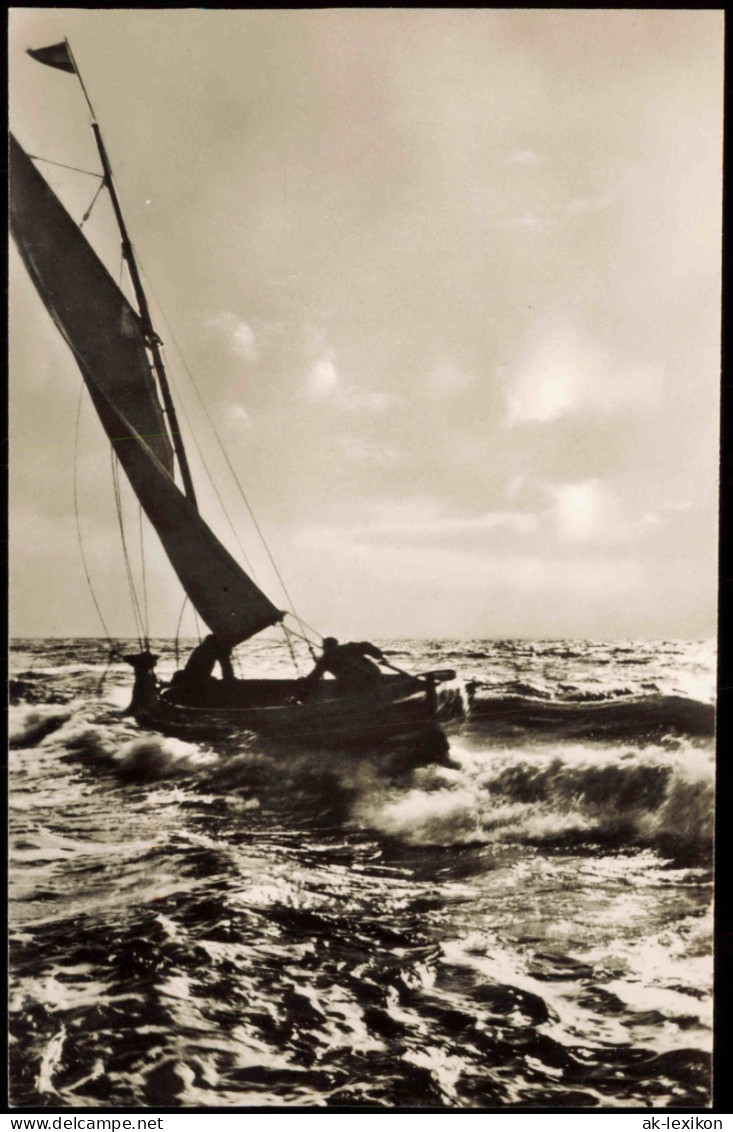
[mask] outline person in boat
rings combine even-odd
[[[212,676],[215,665],[219,664],[224,682],[228,683],[236,680],[231,659],[231,650],[219,642],[213,634],[209,634],[192,652],[183,670],[176,674],[172,683],[178,689],[196,690],[202,688]]]
[[[379,668],[369,658],[384,661],[383,652],[369,642],[351,642],[341,645],[336,638],[328,637],[323,639],[323,652],[312,671],[300,683],[303,691],[306,695],[313,690],[323,675],[327,672],[333,675],[338,683],[338,690],[346,693],[362,692],[378,688],[383,678]]]
[[[122,659],[132,666],[135,674],[132,699],[131,703],[125,714],[133,714],[137,711],[142,711],[154,707],[158,695],[157,682],[154,670],[159,657],[146,649],[143,653],[131,654],[123,654]]]

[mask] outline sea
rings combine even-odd
[[[393,665],[414,672],[451,667],[474,694],[470,716],[449,734],[449,765],[427,765],[393,777],[366,754],[276,749],[249,733],[217,744],[183,742],[144,730],[127,715],[132,671],[99,639],[11,642],[10,863],[10,1092],[15,1108],[269,1108],[394,1110],[697,1109],[711,1105],[712,864],[715,650],[713,641],[377,640]],[[238,649],[242,676],[292,675],[292,659],[280,641],[261,638]],[[155,641],[159,676],[168,679],[194,642]]]

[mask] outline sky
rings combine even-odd
[[[716,631],[719,428],[723,14],[715,10],[409,9],[253,10],[16,8],[10,10],[10,121],[25,150],[83,170],[99,170],[86,105],[76,77],[34,63],[24,51],[68,38],[100,123],[168,362],[203,512],[218,535],[273,599],[325,634],[361,639],[399,637],[705,638]],[[16,636],[98,635],[102,630],[85,577],[74,516],[75,496],[86,561],[106,626],[113,636],[134,636],[107,446],[86,396],[77,419],[81,378],[13,250],[10,263],[11,633]],[[152,531],[140,532],[136,504],[126,496],[127,541],[153,635],[174,635],[183,596]],[[99,184],[85,173],[39,162],[39,167],[78,221]],[[110,204],[102,193],[84,230],[116,279],[124,278]],[[212,421],[287,586],[285,599],[210,425]],[[181,630],[196,629],[187,611]]]

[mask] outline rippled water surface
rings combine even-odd
[[[424,767],[390,781],[367,758],[312,751],[286,754],[248,736],[218,747],[165,739],[118,715],[129,697],[129,668],[108,661],[104,641],[15,641],[11,659],[11,1095],[15,1106],[332,1106],[460,1108],[504,1107],[699,1107],[709,1104],[711,945],[710,907],[713,767],[713,647],[705,642],[381,641],[394,664],[416,671],[449,665],[475,687],[473,716],[450,738],[452,767]],[[289,658],[273,640],[241,648],[241,675],[287,675]],[[176,667],[171,643],[158,640],[162,677]]]

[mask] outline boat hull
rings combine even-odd
[[[247,732],[281,743],[309,748],[377,750],[410,744],[443,755],[449,747],[441,724],[462,717],[464,703],[458,686],[426,690],[425,683],[411,677],[394,676],[383,680],[378,687],[358,694],[338,695],[326,685],[304,702],[297,702],[298,684],[294,681],[236,681],[229,684],[216,680],[194,695],[177,694],[169,689],[133,712],[140,723],[162,733],[195,740],[230,739]]]

